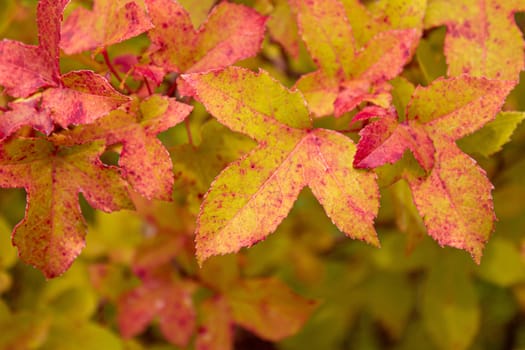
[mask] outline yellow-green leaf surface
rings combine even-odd
[[[525,3],[520,0],[429,0],[425,21],[426,28],[442,25],[447,25],[447,33],[445,41],[445,55],[447,56],[448,72],[449,76],[457,76],[464,73],[474,76],[506,80],[517,80],[519,72],[524,68],[525,55],[523,50],[524,42],[522,34],[514,21],[514,12],[525,11]]]
[[[505,144],[510,141],[511,136],[514,132],[516,128],[525,118],[525,112],[500,112],[493,121],[489,122],[481,129],[476,132],[461,139],[458,143],[462,150],[468,153],[476,153],[486,157],[500,151]]]
[[[345,8],[347,16],[352,26],[353,30],[354,38],[358,46],[362,46],[378,33],[394,29],[407,29],[414,28],[421,29],[423,25],[422,19],[426,10],[427,0],[380,0],[365,2],[358,0],[341,0]]]
[[[302,326],[316,306],[316,302],[301,297],[292,291],[286,284],[275,278],[265,278],[261,279],[254,279],[242,281],[232,288],[226,296],[230,306],[233,320],[239,325],[247,329],[261,337],[268,340],[277,341],[296,333]]]
[[[122,143],[123,147],[119,160],[124,176],[136,190],[148,198],[156,198],[170,201],[173,184],[172,164],[169,154],[161,142],[156,138],[157,134],[179,123],[186,118],[191,111],[193,107],[178,102],[174,99],[157,95],[154,95],[141,102],[137,110],[126,112],[122,110],[116,110],[91,124],[80,126],[57,137],[57,141],[66,144],[79,144],[103,139],[108,145]]]
[[[421,180],[412,180],[410,185],[416,206],[423,219],[429,234],[441,245],[451,246],[468,251],[476,262],[480,262],[483,247],[493,229],[494,215],[491,191],[493,187],[483,170],[469,157],[453,144],[437,143],[436,164],[428,178]]]
[[[340,115],[357,107],[361,102],[373,100],[385,92],[378,88],[387,81],[397,76],[413,54],[420,35],[419,29],[392,25],[383,31],[379,31],[365,43],[356,44],[352,26],[342,2],[338,0],[324,0],[304,1],[294,0],[289,3],[297,16],[300,33],[319,70],[301,77],[296,85],[304,94],[310,109],[315,116],[328,115],[335,111],[336,115]],[[372,27],[377,19],[370,17],[366,23]],[[419,11],[419,21],[422,21],[423,12]],[[422,8],[421,3],[414,6]]]
[[[276,0],[274,3],[274,8],[268,22],[268,30],[271,37],[279,43],[286,51],[290,55],[295,58],[297,58],[299,54],[299,39],[297,24],[291,10],[287,0]]]
[[[312,129],[307,110],[300,94],[286,89],[263,72],[257,74],[244,69],[231,67],[221,72],[184,76],[185,80],[196,90],[197,97],[219,121],[234,130],[248,134],[258,141],[258,147],[242,158],[228,166],[215,180],[206,196],[199,215],[196,236],[197,257],[201,262],[211,255],[231,253],[260,241],[273,232],[287,215],[301,190],[306,186],[310,188],[336,226],[348,236],[378,245],[378,240],[373,224],[378,208],[378,192],[374,174],[352,169],[352,163],[356,147],[350,139],[334,131],[322,129]]]
[[[100,142],[81,146],[67,147],[56,146],[44,139],[26,139],[20,138],[1,145],[0,152],[0,187],[24,187],[27,193],[27,203],[26,216],[16,227],[13,234],[14,245],[18,247],[20,256],[24,261],[38,268],[49,278],[62,274],[71,264],[83,247],[86,228],[78,201],[78,195],[80,191],[93,207],[107,212],[132,207],[128,197],[127,188],[116,169],[102,165],[98,157],[104,150],[104,145]]]
[[[142,1],[126,0],[95,0],[91,11],[81,7],[76,9],[65,21],[62,28],[62,35],[61,46],[67,54],[73,54],[88,50],[106,47],[120,42],[138,35],[152,28],[153,25],[147,15]]]
[[[190,73],[225,67],[241,59],[253,56],[259,50],[264,34],[266,18],[248,7],[223,1],[212,9],[206,21],[196,30],[187,11],[175,1],[169,0],[146,0],[152,20],[155,26],[148,34],[155,48],[152,54],[153,62],[171,71]]]

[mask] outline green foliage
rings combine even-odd
[[[525,66],[523,0],[214,0],[3,0],[0,7],[0,75],[0,336],[0,349],[216,350],[245,349],[319,350],[330,349],[517,349],[525,347],[525,235],[525,126]]]

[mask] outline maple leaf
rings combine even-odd
[[[12,111],[8,116],[16,125],[13,130],[24,125],[29,125],[48,134],[53,130],[49,125],[55,122],[64,128],[73,125],[92,122],[131,99],[119,93],[109,84],[105,78],[91,71],[76,71],[61,75],[59,68],[59,56],[60,24],[63,10],[68,1],[63,1],[52,2],[48,0],[43,0],[38,3],[39,46],[32,46],[13,41],[4,40],[0,44],[0,84],[5,85],[7,93],[20,97],[26,97],[43,87],[49,87],[42,93],[41,101],[33,104],[33,113],[38,116],[37,120],[25,117],[29,115],[28,104],[23,107],[11,105]],[[23,113],[19,116],[14,116],[15,111]]]
[[[152,278],[147,280],[140,286],[121,296],[118,302],[118,323],[121,334],[126,338],[130,338],[142,332],[154,318],[158,317],[161,331],[165,338],[175,345],[183,347],[188,344],[194,332],[196,320],[196,316],[192,300],[194,285],[183,281],[173,281],[161,278]]]
[[[525,11],[525,3],[520,0],[508,0],[503,2],[496,0],[429,0],[425,21],[425,28],[446,25],[447,31],[444,48],[447,59],[449,76],[458,76],[462,74],[468,74],[473,76],[516,81],[520,71],[524,68],[525,56],[523,49],[525,43],[520,30],[515,23],[513,13],[520,11]]]
[[[258,146],[246,156],[231,164],[216,178],[205,198],[200,211],[196,233],[196,252],[200,263],[212,255],[236,252],[242,247],[249,246],[263,239],[274,230],[287,215],[299,193],[305,186],[309,186],[332,220],[349,237],[356,238],[378,245],[378,240],[373,224],[378,208],[378,191],[373,174],[353,169],[351,165],[355,151],[354,143],[343,135],[334,131],[322,129],[312,129],[312,122],[301,94],[287,90],[263,71],[257,74],[241,68],[231,67],[222,71],[207,74],[183,75],[183,79],[196,91],[198,100],[222,123],[234,131],[243,133],[258,141]]]
[[[75,10],[65,21],[62,28],[62,40],[60,44],[66,54],[73,54],[88,50],[106,47],[123,41],[141,34],[152,28],[152,24],[144,8],[139,5],[135,0],[95,0],[92,12],[86,9],[81,7]]]
[[[225,1],[220,3],[212,9],[207,20],[198,30],[194,29],[188,12],[174,0],[146,0],[153,23],[155,27],[148,32],[154,48],[151,56],[154,63],[165,68],[170,71],[181,73],[192,73],[225,67],[239,60],[253,56],[259,49],[263,40],[266,17],[260,15],[249,7],[230,3]]]
[[[483,170],[456,146],[455,141],[475,131],[494,118],[514,84],[510,82],[463,76],[455,78],[435,80],[429,87],[420,87],[416,88],[406,108],[406,120],[400,123],[392,114],[381,118],[362,129],[354,164],[358,168],[371,168],[388,163],[392,163],[400,159],[406,149],[410,149],[421,166],[430,174],[425,178],[407,175],[416,206],[423,218],[429,234],[440,243],[469,251],[475,260],[479,262],[482,248],[492,229],[494,215],[491,194],[492,187]]]
[[[119,172],[114,168],[103,165],[98,158],[105,148],[103,143],[99,142],[81,146],[67,147],[57,146],[44,139],[20,138],[0,144],[0,186],[9,188],[18,187],[26,188],[27,196],[27,205],[25,218],[15,228],[13,234],[13,243],[19,250],[20,257],[26,262],[38,268],[49,278],[62,274],[71,264],[83,247],[86,225],[83,219],[78,200],[79,191],[83,194],[92,207],[108,212],[133,206],[129,199],[126,185],[120,177]]]
[[[171,200],[173,181],[172,163],[168,152],[163,145],[161,141],[156,138],[157,134],[183,121],[192,110],[191,106],[178,102],[174,99],[157,95],[154,95],[142,102],[138,108],[133,108],[128,112],[121,110],[116,110],[90,124],[80,126],[72,130],[56,136],[56,141],[65,144],[80,144],[97,140],[104,140],[107,145],[121,143],[123,147],[119,160],[119,164],[124,176],[136,190],[149,199],[154,198],[165,200]]]
[[[59,85],[60,75],[58,60],[59,56],[60,26],[63,10],[69,0],[42,0],[38,3],[37,14],[37,20],[39,32],[39,46],[29,45],[19,42],[5,39],[0,42],[0,85],[4,86],[9,95],[17,97],[27,97],[42,87]]]
[[[385,107],[390,104],[387,81],[397,76],[411,57],[421,34],[418,29],[398,29],[379,32],[362,47],[357,44],[343,4],[338,0],[315,0],[309,1],[291,0],[290,4],[297,15],[297,19],[301,35],[319,70],[301,77],[295,86],[303,93],[313,114],[319,117],[334,113],[338,116],[357,107],[360,103],[366,101]]]

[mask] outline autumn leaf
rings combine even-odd
[[[449,76],[458,76],[462,74],[468,74],[472,76],[516,81],[520,71],[524,68],[525,56],[523,48],[525,44],[520,30],[514,20],[514,12],[525,11],[525,3],[520,0],[510,0],[502,2],[497,0],[429,0],[427,12],[425,18],[425,27],[429,28],[441,25],[447,25],[447,34],[445,40],[445,54],[447,58]]]
[[[47,135],[51,133],[53,129],[53,123],[47,112],[39,107],[41,99],[40,95],[25,100],[9,103],[9,110],[0,115],[0,140],[3,140],[20,129],[25,126],[29,126]]]
[[[43,92],[42,101],[42,106],[48,113],[55,123],[64,128],[74,125],[91,123],[132,99],[116,91],[105,78],[91,71],[84,71],[74,71],[67,73],[61,77],[62,87],[55,87],[47,89]]]
[[[416,88],[406,108],[406,118],[402,123],[391,115],[381,118],[362,129],[354,164],[358,168],[371,168],[388,163],[392,163],[400,159],[406,149],[410,149],[421,166],[429,173],[428,177],[408,176],[407,180],[411,188],[414,201],[423,219],[429,234],[441,244],[467,250],[479,262],[481,251],[492,230],[494,217],[491,193],[492,187],[484,172],[475,162],[458,148],[455,141],[475,131],[494,118],[514,84],[512,82],[462,76],[457,78],[435,80],[429,87],[420,87]]]
[[[234,323],[231,315],[231,311],[229,305],[223,296],[216,296],[201,302],[200,309],[201,321],[198,329],[198,333],[195,346],[196,350],[233,350],[234,328]]]
[[[259,49],[263,38],[266,18],[248,7],[227,2],[221,2],[212,9],[206,22],[201,25],[198,30],[194,28],[188,13],[182,6],[175,1],[169,0],[146,0],[151,18],[155,27],[148,32],[154,48],[151,56],[154,63],[165,68],[170,71],[181,73],[192,73],[225,67],[240,60],[255,55]]]
[[[17,97],[27,97],[43,87],[49,87],[42,94],[41,101],[36,102],[37,97],[33,98],[33,113],[38,116],[34,121],[28,117],[31,112],[28,104],[22,107],[11,104],[12,110],[7,117],[11,120],[3,122],[5,130],[10,132],[25,125],[31,126],[38,130],[48,134],[53,130],[51,124],[54,122],[64,128],[73,125],[91,122],[104,115],[128,101],[130,98],[117,92],[105,78],[91,71],[73,71],[61,76],[59,68],[59,55],[60,25],[62,17],[62,12],[68,1],[51,2],[47,0],[39,2],[37,17],[39,25],[40,46],[34,46],[26,45],[18,42],[5,40],[0,43],[0,84],[5,86],[7,92]],[[14,115],[15,111],[20,112],[20,115]]]
[[[395,29],[379,32],[362,46],[357,43],[343,4],[338,0],[314,0],[309,2],[293,0],[290,3],[297,15],[297,19],[301,35],[312,57],[320,69],[301,77],[296,85],[303,93],[313,114],[319,117],[334,113],[338,116],[357,107],[362,102],[368,102],[385,107],[390,106],[390,96],[386,82],[399,74],[412,55],[419,39],[420,31],[416,29]],[[423,15],[421,11],[420,21]]]
[[[173,99],[157,95],[152,96],[141,102],[137,108],[132,108],[128,111],[116,110],[90,124],[80,126],[71,131],[65,132],[55,137],[57,141],[63,144],[81,144],[98,140],[104,140],[107,145],[121,143],[123,147],[119,160],[119,164],[124,176],[136,190],[149,199],[153,198],[165,200],[171,200],[173,181],[172,163],[168,152],[159,139],[157,139],[157,134],[183,121],[192,110],[191,106],[180,103]]]
[[[39,33],[39,46],[29,45],[19,42],[5,39],[0,42],[0,85],[4,86],[9,95],[17,97],[26,97],[43,87],[59,85],[60,75],[58,60],[59,56],[60,26],[63,10],[69,0],[43,0],[38,3],[37,18]]]
[[[302,298],[295,293],[281,281],[274,277],[265,278],[245,280],[237,283],[236,288],[232,288],[226,296],[231,308],[232,316],[233,320],[238,324],[265,339],[276,341],[281,340],[297,332],[302,326],[310,314],[316,306],[316,302]]]
[[[133,0],[95,0],[92,11],[79,7],[67,18],[62,27],[62,40],[60,44],[66,54],[75,54],[83,51],[102,48],[118,43],[141,34],[152,28],[152,24],[146,13],[145,8]]]
[[[287,90],[263,71],[258,74],[239,68],[231,67],[219,72],[182,76],[197,93],[197,99],[222,123],[234,131],[243,133],[258,141],[258,146],[246,156],[231,164],[216,178],[205,198],[199,215],[196,236],[196,253],[200,262],[212,255],[236,252],[242,247],[251,246],[273,232],[282,220],[286,217],[299,193],[305,186],[309,186],[336,226],[350,237],[360,239],[378,246],[378,239],[372,223],[378,209],[378,191],[373,174],[353,169],[351,165],[355,151],[354,143],[343,135],[331,130],[313,129],[308,110],[300,93]]]
[[[27,196],[26,216],[15,228],[13,234],[13,244],[18,247],[20,256],[23,260],[39,269],[49,278],[62,274],[71,264],[83,247],[86,228],[78,200],[78,194],[82,193],[92,207],[108,212],[133,206],[128,197],[127,188],[116,169],[102,164],[98,157],[104,150],[104,144],[99,142],[81,146],[67,147],[56,146],[45,139],[19,138],[0,145],[0,186],[9,188],[18,187],[26,188]]]
[[[167,279],[157,278],[147,280],[140,286],[122,295],[118,302],[118,323],[120,331],[123,337],[130,338],[143,332],[154,318],[158,317],[160,329],[165,338],[173,344],[183,347],[188,344],[195,330],[196,317],[192,299],[194,286],[182,281],[172,281]]]

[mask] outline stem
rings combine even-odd
[[[148,91],[149,95],[152,95],[153,93],[149,83],[146,77],[144,76],[143,75],[144,81],[144,82]]]
[[[195,144],[194,146],[192,135],[189,121],[189,117],[187,117],[184,121],[187,133],[188,139],[188,143],[193,147],[191,148],[195,148]]]
[[[168,97],[172,97],[174,94],[177,88],[177,84],[176,79],[175,80],[166,93],[166,94]]]
[[[101,51],[105,62],[109,70],[116,78],[120,83],[128,92],[133,91],[130,88],[115,69],[112,64],[106,49],[105,49]]]

